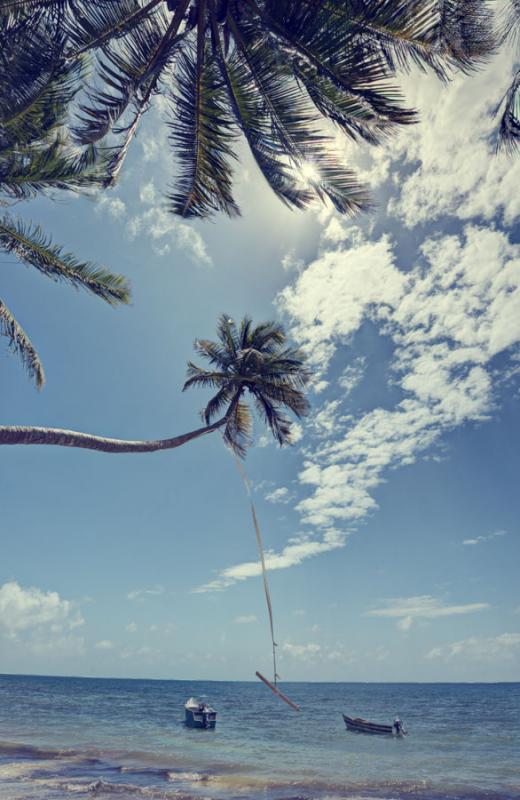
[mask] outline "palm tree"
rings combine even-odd
[[[162,0],[0,0],[0,15],[6,31],[16,31],[17,41],[34,52],[35,76],[50,63],[73,63],[88,56],[93,72],[79,106],[74,132],[81,145],[117,140],[111,175],[115,181],[144,113],[158,93],[167,97],[170,138],[178,169],[173,189],[168,194],[170,211],[184,217],[207,217],[219,211],[232,216],[240,213],[232,191],[238,136],[243,135],[260,171],[278,197],[289,207],[303,208],[316,199],[332,204],[340,213],[352,214],[371,207],[367,192],[338,156],[324,122],[333,123],[340,132],[356,141],[378,144],[393,130],[416,120],[414,111],[405,107],[395,80],[396,70],[414,65],[431,68],[444,79],[453,68],[468,71],[479,66],[495,47],[488,4],[472,0]]]
[[[106,179],[108,156],[100,157],[92,147],[81,152],[71,145],[63,129],[69,103],[76,91],[76,80],[81,68],[77,62],[51,70],[36,82],[29,77],[31,51],[15,50],[13,38],[2,50],[3,61],[17,66],[24,65],[26,78],[22,79],[8,92],[5,80],[6,72],[2,71],[0,79],[0,143],[0,205],[5,208],[56,189],[80,190],[102,185]],[[78,288],[82,288],[113,305],[129,302],[129,288],[124,278],[88,261],[80,261],[53,243],[40,227],[4,211],[0,216],[0,251],[13,255],[22,263],[33,267],[54,281],[64,281]],[[44,371],[36,349],[4,301],[0,298],[0,335],[7,337],[10,346],[18,355],[39,389],[44,385]]]
[[[53,428],[0,426],[0,444],[59,445],[114,453],[151,452],[175,448],[211,432],[221,430],[226,444],[238,455],[244,456],[247,446],[251,443],[252,423],[251,413],[245,399],[247,395],[252,399],[256,411],[268,426],[273,436],[280,446],[291,443],[291,424],[283,409],[287,409],[298,418],[305,416],[310,407],[303,391],[310,378],[303,353],[287,346],[287,337],[279,323],[267,322],[255,326],[247,316],[238,327],[227,315],[222,315],[218,321],[217,341],[197,340],[194,345],[196,352],[209,362],[210,369],[204,369],[188,361],[188,375],[183,390],[196,386],[217,388],[217,393],[209,400],[202,413],[205,425],[193,431],[171,438],[159,440],[131,441],[107,438],[79,432]]]

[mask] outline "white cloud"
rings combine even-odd
[[[298,443],[304,437],[304,432],[303,427],[299,423],[293,422],[290,429],[290,438],[293,445]]]
[[[139,197],[141,202],[148,205],[152,204],[156,201],[157,193],[153,181],[149,181],[148,183],[142,185],[139,191]]]
[[[234,622],[234,623],[239,624],[251,624],[257,621],[257,619],[256,615],[250,614],[252,615],[243,615],[235,617]]]
[[[291,251],[282,258],[281,265],[284,271],[288,272],[293,271],[300,271],[304,267],[304,263],[301,259],[297,258],[294,251]]]
[[[491,221],[499,212],[508,224],[520,216],[520,199],[517,188],[520,183],[520,161],[495,152],[497,121],[494,111],[510,82],[515,59],[507,47],[488,67],[473,76],[457,75],[446,86],[433,76],[413,72],[402,77],[401,82],[410,105],[420,110],[421,122],[400,132],[386,147],[372,148],[360,154],[358,146],[346,145],[349,163],[361,166],[360,177],[378,187],[392,175],[395,194],[389,205],[389,213],[399,216],[409,228],[447,215],[463,220],[480,217]]]
[[[392,247],[388,237],[383,237],[377,242],[364,242],[356,246],[327,251],[305,269],[293,284],[285,288],[279,296],[277,305],[293,319],[293,334],[295,339],[302,344],[311,364],[320,374],[327,366],[339,340],[348,341],[349,337],[357,330],[370,307],[384,308],[396,305],[403,293],[406,277],[395,268]]]
[[[320,654],[322,649],[320,645],[315,643],[299,644],[295,644],[287,642],[282,645],[282,652],[294,658],[305,661],[311,661],[315,659],[318,654]]]
[[[117,197],[110,197],[106,194],[101,196],[99,200],[96,203],[96,212],[101,214],[103,213],[107,213],[114,219],[122,219],[126,213],[126,203]]]
[[[110,640],[105,639],[103,640],[97,641],[94,646],[96,649],[106,651],[111,650],[115,647],[114,643]]]
[[[279,503],[287,503],[290,501],[289,490],[285,487],[279,487],[265,495],[265,500],[269,502],[274,504]]]
[[[370,654],[355,653],[347,649],[342,642],[337,642],[330,644],[319,644],[315,642],[309,642],[304,644],[289,642],[284,642],[281,648],[282,657],[287,657],[307,664],[338,662],[346,664],[352,663],[362,657],[367,656]],[[377,660],[381,660],[380,656]]]
[[[306,559],[341,548],[345,545],[347,534],[331,528],[324,532],[320,536],[300,535],[291,539],[281,552],[267,551],[265,555],[266,570],[286,569],[300,564]],[[235,565],[221,570],[216,579],[193,590],[196,593],[200,593],[223,590],[237,582],[261,575],[261,565],[259,561],[252,561]]]
[[[160,585],[156,585],[155,587],[140,589],[132,590],[127,593],[127,599],[132,600],[137,600],[141,601],[147,598],[147,597],[160,595],[164,593],[164,587]]]
[[[497,636],[485,638],[472,637],[431,649],[425,656],[429,659],[439,659],[448,661],[458,658],[465,658],[471,661],[487,661],[508,660],[520,655],[520,633],[504,633]]]
[[[153,207],[139,215],[132,217],[127,224],[127,232],[131,241],[140,235],[148,235],[152,241],[152,247],[158,256],[168,255],[172,249],[178,248],[186,252],[193,262],[208,266],[213,264],[203,239],[197,230],[189,225],[180,221],[177,217],[160,207]]]
[[[442,601],[429,595],[404,598],[395,598],[384,601],[383,607],[372,609],[364,613],[367,616],[396,619],[400,620],[397,624],[401,630],[408,630],[416,619],[434,619],[477,612],[490,608],[489,603],[474,603],[458,605],[448,605]]]
[[[127,632],[133,633],[137,631],[137,625],[136,623],[132,621],[133,622],[128,623],[125,628]]]
[[[503,530],[499,530],[487,535],[481,535],[474,538],[470,538],[463,540],[462,544],[468,546],[475,546],[483,542],[491,540],[495,538],[505,536],[507,532]]]
[[[373,243],[357,237],[357,243],[321,254],[279,297],[279,304],[292,318],[294,335],[321,370],[326,366],[340,345],[345,345],[365,321],[372,320],[394,344],[392,368],[404,398],[391,409],[375,408],[353,421],[341,416],[339,399],[328,399],[315,414],[313,423],[323,440],[308,454],[299,480],[312,491],[297,507],[305,523],[317,526],[335,525],[339,521],[359,520],[376,507],[372,492],[382,482],[385,469],[413,463],[419,454],[438,441],[442,433],[470,421],[485,420],[494,409],[492,358],[520,342],[520,246],[511,243],[505,233],[468,225],[463,234],[429,238],[422,246],[420,262],[406,274],[396,268],[392,244],[386,236]]]
[[[82,625],[84,621],[80,613],[74,611],[73,605],[70,601],[61,599],[57,592],[50,591],[46,592],[34,587],[24,589],[15,581],[9,581],[0,586],[0,625],[8,634],[15,635],[21,631],[47,626],[52,633],[58,633],[63,629],[70,630]]]
[[[345,367],[338,380],[338,384],[344,391],[346,396],[350,395],[352,391],[356,388],[361,381],[365,373],[366,367],[366,357],[357,357],[353,362],[353,363]]]

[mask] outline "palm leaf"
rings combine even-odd
[[[503,110],[500,119],[498,140],[497,149],[503,149],[510,154],[514,154],[518,149],[520,142],[520,69],[516,74],[507,92],[503,102]]]
[[[35,381],[37,388],[42,388],[45,381],[45,377],[42,365],[37,352],[29,338],[3,301],[0,298],[0,335],[7,337],[11,349],[18,355],[29,375]]]
[[[19,220],[6,215],[0,219],[0,247],[7,252],[14,254],[21,262],[32,266],[55,281],[64,281],[78,288],[82,288],[104,300],[111,305],[129,302],[130,294],[126,279],[90,262],[79,262],[72,254],[65,252],[48,237],[44,235],[40,226],[27,224]]]
[[[187,48],[181,55],[177,63],[176,76],[176,89],[174,93],[175,115],[169,122],[170,139],[178,155],[181,170],[174,189],[168,196],[171,211],[184,217],[205,217],[220,210],[232,217],[238,215],[239,210],[231,194],[232,172],[229,159],[234,158],[232,144],[236,138],[236,133],[229,119],[228,102],[215,61],[211,59],[203,41],[198,43],[197,49]]]
[[[272,135],[271,121],[257,92],[251,75],[235,51],[229,59],[224,56],[219,38],[217,38],[218,47],[217,58],[222,77],[228,92],[230,103],[237,123],[246,139],[252,154],[261,172],[277,196],[289,207],[303,208],[308,205],[312,198],[312,194],[299,186],[287,165],[284,150]]]

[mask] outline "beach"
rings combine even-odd
[[[266,800],[303,798],[358,798],[452,800],[475,798],[520,799],[520,766],[517,755],[520,738],[520,684],[435,684],[283,683],[286,693],[302,707],[300,714],[290,710],[260,683],[176,681],[1,676],[0,681],[0,799],[5,800],[63,800],[70,797],[171,798],[262,798]],[[391,722],[398,713],[410,732],[405,739],[363,735],[347,732],[340,712]],[[219,711],[216,731],[185,728],[183,706],[190,694],[205,698]]]

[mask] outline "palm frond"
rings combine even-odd
[[[244,457],[248,448],[252,442],[252,418],[247,404],[237,401],[233,404],[228,414],[223,436],[225,444],[231,448],[238,456]]]
[[[125,37],[114,44],[106,47],[98,60],[96,72],[92,80],[93,85],[100,87],[88,90],[79,110],[79,119],[73,131],[76,140],[83,144],[97,141],[113,131],[117,133],[125,129],[123,126],[114,131],[115,124],[120,120],[130,106],[141,116],[156,86],[162,71],[168,62],[172,51],[180,37],[170,37],[167,17],[161,13],[154,13],[152,18],[143,20],[140,26],[126,33]]]
[[[511,154],[516,153],[520,144],[520,69],[516,74],[508,90],[501,106],[503,109],[500,118],[497,149],[502,149]]]
[[[319,119],[306,101],[297,84],[276,57],[276,52],[260,39],[251,37],[248,42],[244,36],[244,31],[233,24],[232,28],[244,63],[249,71],[251,79],[269,114],[272,126],[272,135],[296,169],[309,162],[316,167],[317,178],[309,183],[309,187],[320,200],[329,200],[340,213],[353,214],[370,208],[369,195],[356,178],[338,158],[330,139],[322,133],[319,127]]]
[[[188,377],[183,386],[183,391],[194,386],[209,387],[213,388],[220,387],[228,382],[228,375],[225,373],[207,371],[197,366],[193,362],[189,361],[187,367],[187,373]]]
[[[276,441],[282,446],[290,443],[291,423],[279,410],[279,408],[262,393],[258,393],[255,398],[255,404],[259,413],[269,427]]]
[[[217,53],[218,63],[237,124],[245,137],[256,163],[264,177],[280,200],[289,207],[304,208],[312,201],[312,193],[300,186],[288,166],[284,149],[272,134],[271,120],[255,87],[253,78],[236,52],[229,58],[224,57],[219,39]]]
[[[90,262],[80,262],[70,253],[65,252],[49,238],[45,236],[40,226],[28,224],[4,214],[0,221],[0,247],[7,252],[14,254],[21,262],[32,266],[55,281],[64,281],[78,288],[82,288],[104,300],[111,305],[130,302],[130,292],[126,279]]]
[[[68,112],[68,105],[75,96],[85,75],[83,63],[79,61],[67,65],[50,62],[47,67],[42,66],[40,53],[34,54],[33,47],[23,47],[19,44],[12,57],[7,59],[4,51],[6,70],[0,78],[0,152],[13,147],[20,148],[31,143],[42,142],[65,123]],[[41,49],[41,41],[36,46]]]
[[[4,151],[0,156],[0,191],[10,198],[16,200],[25,200],[53,190],[60,190],[77,192],[93,190],[98,187],[105,186],[110,179],[110,170],[112,162],[112,152],[108,150],[100,153],[92,145],[82,151],[68,145],[67,140],[58,136],[43,143]]]
[[[235,157],[232,147],[237,134],[229,118],[228,99],[216,64],[202,40],[195,49],[187,47],[177,62],[176,75],[176,86],[174,94],[175,116],[169,121],[170,139],[178,155],[181,170],[174,189],[168,196],[171,211],[184,217],[206,217],[218,211],[224,211],[230,218],[240,213],[231,193],[232,175],[230,160]]]
[[[228,349],[217,343],[209,340],[199,340],[194,341],[194,348],[197,353],[214,365],[223,370],[227,369],[230,365],[231,359]]]
[[[229,406],[233,398],[234,393],[232,388],[226,385],[225,384],[210,400],[206,405],[203,414],[203,418],[206,424],[208,425],[218,416],[222,413],[225,407]]]
[[[34,380],[37,388],[42,388],[45,381],[45,377],[42,365],[38,354],[29,338],[4,302],[0,298],[0,334],[8,339],[10,348],[17,354],[30,377]]]

